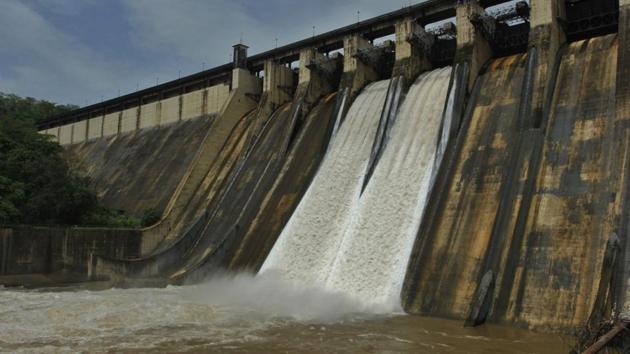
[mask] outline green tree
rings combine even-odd
[[[79,225],[124,227],[137,227],[141,222],[128,218],[120,212],[109,210],[98,205],[97,199],[89,187],[89,180],[72,170],[62,154],[63,148],[47,136],[38,133],[35,124],[49,116],[73,108],[68,106],[60,106],[44,101],[39,101],[29,98],[23,99],[13,95],[0,94],[0,224]]]
[[[79,107],[70,105],[60,105],[46,101],[41,100],[37,100],[33,98],[22,98],[16,95],[1,93],[0,91],[0,117],[12,117],[19,120],[29,120],[38,123],[50,117],[70,111]]]
[[[79,224],[83,213],[94,209],[97,204],[95,196],[89,190],[87,180],[70,171],[67,162],[61,157],[62,148],[48,137],[38,133],[31,119],[16,118],[4,116],[0,125],[0,221],[4,223],[51,224]]]

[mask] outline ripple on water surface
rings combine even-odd
[[[477,353],[500,352],[523,353],[562,353],[567,351],[569,340],[558,337],[499,327],[485,326],[474,329],[463,329],[460,322],[421,318],[396,314],[376,315],[372,310],[339,295],[312,288],[295,288],[272,275],[262,277],[241,276],[216,278],[203,285],[157,289],[115,289],[100,291],[69,289],[62,291],[45,291],[0,289],[0,351],[17,353],[102,352],[130,353],[143,352],[197,352],[201,351],[243,353],[261,352],[272,353],[368,352],[381,353],[415,352],[438,353]]]

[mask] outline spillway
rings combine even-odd
[[[484,253],[488,247],[493,226],[499,213],[500,193],[510,167],[512,143],[518,138],[518,116],[523,85],[526,74],[527,55],[516,55],[493,60],[483,75],[479,77],[470,101],[467,114],[455,147],[449,174],[435,200],[431,201],[431,212],[425,217],[413,252],[405,282],[405,289],[402,295],[405,309],[410,312],[428,315],[461,318],[467,313],[476,287]]]
[[[282,233],[260,272],[276,272],[296,282],[304,284],[316,284],[331,291],[342,293],[378,311],[392,311],[400,308],[399,298],[407,264],[430,189],[435,167],[440,161],[436,157],[441,131],[451,129],[441,125],[451,76],[451,68],[443,68],[423,75],[413,84],[388,133],[383,152],[365,189],[361,191],[367,171],[367,165],[377,132],[379,117],[385,103],[388,83],[384,81],[368,86],[352,106],[313,183]]]
[[[223,266],[232,271],[258,271],[269,253],[273,245],[310,184],[325,154],[337,114],[335,105],[338,94],[331,94],[324,98],[303,120],[285,161],[282,169],[260,206],[256,214],[242,236],[231,238],[233,245],[226,255]]]
[[[615,131],[620,128],[614,112],[618,42],[615,34],[573,43],[567,48],[562,59],[548,122],[538,180],[531,207],[528,212],[527,225],[522,239],[514,242],[517,246],[509,256],[501,287],[502,292],[494,310],[496,318],[542,327],[551,325],[560,328],[572,328],[586,322],[592,315],[599,316],[597,303],[606,297],[597,293],[602,281],[604,293],[608,287],[603,277],[606,271],[604,256],[607,241],[616,230],[611,213],[620,199],[614,195],[622,188],[614,183],[616,177],[612,169],[613,164],[622,164],[627,157],[623,151],[615,151]]]
[[[383,105],[386,97],[389,80],[370,84],[357,98],[349,110],[347,116],[336,134],[315,178],[289,221],[285,227],[261,269],[262,273],[270,271],[279,272],[289,279],[302,284],[324,284],[330,267],[340,246],[349,215],[358,202],[362,185]]]
[[[364,301],[396,308],[400,306],[399,296],[407,264],[426,201],[433,171],[438,140],[451,72],[450,67],[433,71],[420,77],[411,88],[394,122],[387,145],[370,181],[360,200],[358,207],[353,213],[327,282],[327,286]]]

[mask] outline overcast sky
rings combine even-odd
[[[312,26],[320,33],[356,22],[358,10],[362,20],[422,1],[394,0],[138,0],[0,0],[0,92],[10,93],[83,106],[111,98],[140,89],[155,85],[157,77],[160,83],[178,78],[179,72],[184,76],[200,71],[205,61],[205,69],[229,62],[233,44],[238,43],[242,32],[244,43],[250,46],[250,55],[274,48],[276,37],[280,46],[312,35]]]

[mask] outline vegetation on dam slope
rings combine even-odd
[[[140,223],[116,212],[99,206],[95,195],[89,188],[89,180],[80,176],[62,156],[63,148],[48,137],[38,133],[35,123],[53,114],[60,113],[73,109],[73,106],[62,106],[47,102],[0,93],[0,224],[45,224],[68,225],[119,226],[135,226]]]

